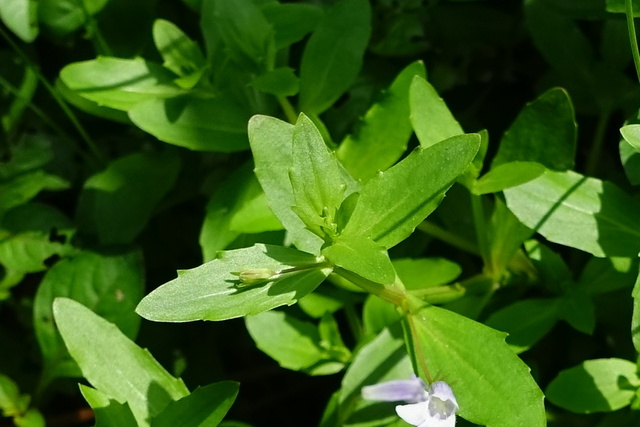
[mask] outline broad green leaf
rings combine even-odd
[[[548,91],[526,106],[503,136],[497,154],[492,163],[492,169],[513,162],[535,162],[554,170],[565,170],[573,167],[576,148],[577,133],[573,107],[567,92],[562,89],[556,88]],[[528,174],[523,170],[523,175]]]
[[[636,256],[640,250],[640,233],[637,226],[640,221],[640,203],[627,195],[611,183],[583,176],[571,171],[563,172],[547,171],[538,178],[523,185],[504,190],[507,205],[520,221],[553,242],[583,250],[599,257],[612,256]]]
[[[393,264],[398,276],[407,290],[414,290],[443,285],[451,282],[457,278],[462,272],[461,267],[457,264],[444,258],[406,258],[402,259],[394,259]]]
[[[17,427],[45,427],[45,419],[43,415],[37,410],[33,408],[30,408],[23,414],[14,418],[14,422]]]
[[[249,139],[255,164],[255,173],[266,195],[269,206],[287,230],[293,243],[301,250],[318,255],[322,244],[322,239],[307,229],[304,223],[292,209],[295,204],[293,189],[289,176],[289,170],[293,164],[292,153],[294,126],[280,120],[266,116],[253,116],[249,122]]]
[[[501,277],[524,242],[531,237],[533,231],[524,225],[510,212],[501,199],[496,198],[493,212],[486,231],[489,240],[488,247],[488,256],[486,270],[496,278]]]
[[[299,81],[297,76],[295,75],[294,70],[288,67],[280,67],[262,74],[254,79],[251,83],[252,86],[263,92],[284,97],[296,95],[299,90]]]
[[[96,422],[95,427],[107,427],[135,425],[136,420],[127,402],[121,403],[112,398],[106,394],[85,385],[79,383],[80,391],[95,413]]]
[[[281,49],[301,40],[309,33],[314,30],[323,15],[323,11],[320,7],[310,4],[268,2],[262,6],[263,14],[275,30],[275,45],[277,49]]]
[[[544,166],[538,163],[523,161],[511,161],[513,162],[503,163],[493,168],[474,183],[472,189],[472,194],[480,195],[499,192],[509,188],[523,184],[536,178],[542,174],[545,170]]]
[[[626,13],[626,0],[606,0],[606,8],[607,12],[616,13]],[[632,0],[633,14],[634,17],[640,17],[640,0]]]
[[[120,244],[132,242],[143,229],[162,199],[173,186],[180,169],[180,159],[169,153],[141,153],[132,154],[111,162],[105,170],[90,177],[85,183],[79,202],[77,216],[82,232],[96,235],[99,241],[104,244]]]
[[[614,411],[629,405],[635,395],[635,391],[640,385],[640,381],[638,377],[636,364],[626,360],[612,358],[604,359],[588,360],[579,365],[561,372],[549,385],[546,390],[546,396],[553,404],[577,413],[609,412]]]
[[[593,302],[585,291],[580,289],[570,288],[566,294],[562,301],[562,305],[560,310],[561,318],[568,322],[575,329],[585,334],[592,334],[595,327],[596,322]]]
[[[224,249],[242,233],[256,233],[264,231],[282,229],[282,226],[266,204],[266,199],[260,186],[253,173],[252,165],[247,163],[228,177],[212,196],[207,205],[205,217],[200,234],[200,244],[205,262],[214,259],[219,251]]]
[[[385,249],[366,237],[358,236],[351,236],[347,239],[343,239],[339,237],[328,246],[322,250],[322,254],[330,261],[337,266],[355,273],[364,278],[380,284],[393,284],[396,277],[396,273]]]
[[[504,308],[494,313],[486,320],[485,324],[490,327],[508,333],[506,341],[515,353],[522,353],[530,348],[550,331],[557,321],[560,314],[559,312],[560,306],[559,301],[554,299],[527,299],[519,301]]]
[[[292,249],[275,246],[258,244],[253,247],[223,252],[214,260],[193,269],[180,271],[177,278],[159,287],[144,298],[137,307],[136,312],[147,320],[173,322],[183,322],[197,320],[222,320],[256,314],[284,305],[290,305],[315,289],[330,273],[330,269],[319,263],[315,256]],[[256,270],[273,272],[274,277],[252,285],[240,282],[238,274]],[[300,267],[305,268],[300,271],[278,274],[279,271]]]
[[[141,253],[137,252],[129,252],[118,254],[101,254],[85,251],[74,257],[61,260],[46,273],[35,296],[33,318],[36,336],[44,359],[44,374],[47,382],[59,376],[80,376],[78,369],[68,353],[53,321],[52,304],[57,297],[71,298],[90,308],[106,319],[116,324],[125,335],[131,338],[136,336],[141,319],[133,311],[143,295],[144,275]]]
[[[113,324],[103,319],[81,304],[67,298],[59,298],[54,301],[53,310],[56,323],[70,354],[78,364],[83,375],[94,388],[120,402],[128,403],[139,426],[149,426],[149,419],[159,414],[171,401],[180,399],[190,393],[181,380],[173,377],[152,357],[148,351],[142,349],[129,339]]]
[[[411,83],[409,99],[410,107],[410,120],[417,137],[422,147],[427,148],[432,146],[439,142],[464,133],[462,128],[453,116],[445,103],[432,86],[422,77],[416,75]]]
[[[58,36],[64,36],[77,30],[86,24],[91,15],[97,14],[110,0],[39,0],[38,9],[38,17],[44,27],[45,25],[48,31],[53,33]]]
[[[0,182],[0,213],[22,204],[30,200],[42,191],[48,190],[53,191],[63,190],[69,188],[69,183],[61,177],[47,173],[41,169],[19,175],[4,182]]]
[[[596,295],[621,289],[628,288],[632,288],[638,271],[638,261],[637,257],[613,257],[609,258],[590,258],[584,268],[581,274],[577,285],[591,295]]]
[[[506,335],[474,321],[447,310],[433,306],[429,306],[410,316],[416,336],[410,347],[414,358],[422,356],[431,373],[436,373],[444,378],[453,390],[460,408],[458,412],[460,416],[476,424],[498,427],[541,427],[546,425],[543,394],[531,376],[528,367],[512,350],[504,341]]]
[[[8,145],[5,156],[9,158],[0,162],[0,181],[6,181],[25,173],[29,172],[33,172],[48,164],[53,160],[54,156],[52,145],[52,139],[43,135],[25,135],[18,143]]]
[[[365,301],[363,307],[363,331],[366,336],[376,336],[386,328],[389,327],[401,319],[395,305],[394,305],[374,295],[369,295]]]
[[[308,315],[313,318],[320,318],[326,313],[333,313],[343,307],[346,301],[349,301],[353,295],[352,293],[336,287],[330,287],[321,287],[317,289],[303,298],[298,303],[300,308]]]
[[[371,11],[369,2],[365,0],[341,0],[327,10],[309,39],[303,52],[300,70],[300,111],[310,114],[319,114],[328,109],[353,83],[361,69],[364,53],[371,34]]]
[[[11,417],[18,416],[26,412],[29,406],[30,398],[28,395],[21,395],[17,384],[8,376],[0,374],[0,413],[4,417]]]
[[[99,57],[94,60],[73,63],[66,66],[60,71],[60,78],[67,87],[81,96],[100,105],[123,111],[127,111],[139,103],[147,100],[169,98],[181,95],[184,91],[172,83],[176,76],[172,72],[157,64],[139,58],[131,59],[122,59],[110,57]]]
[[[227,97],[221,96],[206,99],[188,96],[165,99],[156,97],[137,104],[129,109],[129,117],[134,124],[162,141],[193,150],[204,151],[234,152],[248,148],[246,129],[246,123],[250,116],[248,112],[231,99]]]
[[[337,233],[336,212],[345,196],[345,191],[352,183],[345,182],[343,170],[333,153],[329,151],[320,133],[311,120],[302,113],[296,124],[293,132],[292,155],[292,163],[289,174],[295,202],[294,209],[309,230],[322,237],[326,233],[333,234]]]
[[[245,318],[245,324],[249,333],[258,348],[275,360],[284,368],[299,371],[303,371],[322,360],[324,353],[320,345],[320,337],[317,327],[312,323],[300,320],[281,311],[269,311]]]
[[[362,387],[393,380],[409,379],[414,373],[405,347],[401,328],[397,323],[391,327],[385,329],[372,341],[364,345],[358,352],[343,378],[339,398],[339,402],[342,418],[347,420],[346,425],[360,426],[368,425],[364,422],[374,419],[379,421],[381,425],[388,425],[383,422],[394,422],[397,418],[393,403],[382,403],[363,400],[360,395]]]
[[[640,124],[630,124],[632,125],[627,125],[620,128],[620,132],[622,136],[627,143],[632,146],[635,151],[640,152]]]
[[[153,29],[153,36],[156,47],[164,60],[163,66],[178,75],[183,77],[191,75],[206,65],[205,59],[197,43],[192,40],[179,28],[173,23],[163,19],[158,19],[154,22]]]
[[[341,235],[346,242],[350,236],[361,236],[370,238],[379,245],[389,249],[410,235],[418,224],[424,220],[440,203],[445,193],[470,163],[478,150],[480,138],[475,134],[457,136],[427,148],[418,148],[402,161],[368,181],[361,190],[357,205]]]
[[[130,124],[130,121],[125,111],[115,109],[103,106],[96,102],[88,99],[82,96],[77,92],[68,88],[59,77],[55,82],[55,88],[68,103],[83,111],[95,116],[122,123]]]
[[[387,91],[383,92],[382,97],[377,103],[370,107],[354,132],[344,139],[336,153],[339,160],[350,173],[357,179],[367,180],[373,176],[379,171],[385,170],[394,164],[406,150],[408,142],[413,130],[409,118],[409,88],[415,76],[425,77],[426,73],[423,62],[417,61],[406,67],[396,78]]]
[[[625,138],[620,138],[619,145],[619,149],[620,159],[624,168],[624,171],[627,178],[632,185],[640,185],[640,152],[633,147]]]
[[[211,11],[213,15],[213,23],[216,27],[222,40],[227,47],[229,56],[242,67],[257,70],[267,69],[272,67],[275,55],[274,30],[253,0],[216,0],[211,3]]]
[[[238,393],[239,383],[231,381],[223,381],[196,388],[191,394],[173,402],[170,402],[164,410],[152,420],[151,427],[214,427],[218,426],[235,400]]]
[[[532,239],[525,242],[525,249],[540,281],[542,283],[557,294],[564,294],[573,280],[573,273],[559,254],[537,240]]]
[[[15,34],[23,41],[28,43],[34,41],[39,32],[37,15],[38,13],[38,1],[32,0],[6,0],[0,2],[0,20]]]

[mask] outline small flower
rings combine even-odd
[[[371,386],[362,387],[362,397],[367,400],[386,401],[403,401],[409,404],[396,406],[396,412],[405,422],[418,427],[455,427],[455,413],[459,407],[451,389],[447,383],[440,381],[431,384],[427,390],[426,385],[421,379],[414,376],[409,380],[403,380],[391,381]]]

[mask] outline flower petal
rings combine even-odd
[[[434,383],[429,387],[428,394],[441,400],[442,401],[450,401],[455,408],[454,410],[459,409],[459,406],[451,388],[447,383],[442,381],[439,381]]]
[[[393,402],[394,401],[403,401],[411,403],[416,403],[426,401],[429,397],[425,390],[426,386],[424,382],[419,377],[414,377],[409,380],[399,380],[386,382],[370,386],[362,387],[361,394],[364,399],[368,400]]]
[[[428,402],[422,402],[418,403],[404,405],[399,405],[395,407],[396,413],[406,422],[412,425],[417,426],[428,426],[428,424],[422,424],[428,421],[429,416],[428,409]]]

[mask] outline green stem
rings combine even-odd
[[[477,255],[481,255],[477,245],[449,231],[444,229],[433,223],[426,220],[417,226],[417,229],[427,234],[462,250]]]
[[[287,119],[291,124],[295,124],[297,120],[298,116],[295,110],[292,105],[286,97],[281,96],[277,96],[277,99]]]
[[[601,161],[601,155],[605,139],[605,135],[610,117],[609,112],[604,112],[599,116],[594,135],[592,145],[585,169],[585,174],[592,176],[596,173],[598,166]]]
[[[363,335],[363,329],[358,315],[351,300],[345,301],[344,310],[348,324],[355,341],[360,343]]]
[[[486,223],[481,196],[477,195],[471,194],[471,199],[473,218],[480,254],[480,255],[486,268],[489,264],[489,244],[486,227]]]
[[[407,303],[407,294],[402,285],[398,283],[386,286],[366,279],[352,272],[339,267],[334,268],[334,273],[335,273],[351,282],[364,290],[381,298],[399,307],[405,307]]]
[[[634,19],[632,0],[626,0],[626,9],[627,25],[629,36],[630,43],[636,71],[639,82],[640,82],[640,51],[638,46],[635,28]]]
[[[38,78],[43,85],[62,109],[90,150],[97,160],[102,164],[102,155],[98,148],[83,127],[73,112],[55,89],[42,74],[37,67],[23,51],[13,40],[0,25],[0,34],[9,44]]]

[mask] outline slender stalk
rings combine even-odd
[[[489,243],[487,235],[485,216],[481,196],[471,194],[471,200],[473,217],[475,229],[479,247],[480,255],[482,258],[485,267],[489,265]]]
[[[286,97],[281,96],[277,96],[277,99],[287,119],[291,124],[295,124],[297,120],[297,114],[295,110],[292,105]]]
[[[397,306],[404,308],[407,302],[407,294],[401,284],[396,284],[387,286],[371,281],[343,268],[335,267],[334,272],[366,291],[379,297]]]
[[[363,334],[363,328],[359,317],[353,305],[352,301],[348,300],[344,306],[344,310],[349,327],[354,338],[355,342],[361,342]]]
[[[476,244],[467,240],[462,237],[440,227],[432,222],[426,220],[417,226],[417,229],[425,233],[457,248],[476,255],[480,255],[480,251]]]
[[[419,343],[419,339],[416,328],[414,323],[414,319],[412,315],[408,313],[407,320],[410,328],[410,332],[412,336],[412,340],[414,343],[414,347],[416,350],[418,362],[424,373],[427,381],[427,383],[432,383],[433,379],[428,368],[424,355],[422,348]]]
[[[638,45],[634,21],[633,9],[632,0],[625,0],[626,6],[627,27],[628,29],[630,43],[636,71],[639,82],[640,82],[640,51]]]
[[[601,154],[604,144],[606,131],[610,117],[610,112],[603,112],[599,117],[597,122],[590,153],[585,166],[585,174],[593,176],[597,172],[598,165],[601,160]]]

